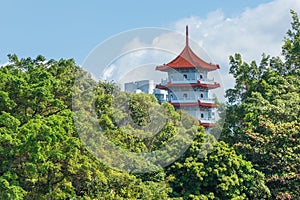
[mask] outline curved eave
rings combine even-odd
[[[156,85],[156,88],[166,90],[170,88],[181,87],[201,87],[209,89],[214,89],[220,87],[220,84],[218,83],[208,84],[200,83],[202,82],[187,84],[173,84],[169,82],[165,85],[160,85],[162,84]]]
[[[167,89],[169,88],[164,85],[159,84],[155,86],[157,87],[155,88],[163,90],[169,90]]]
[[[177,65],[163,64],[165,65],[156,66],[156,70],[161,71],[167,72],[168,71],[178,69],[196,69],[198,70],[203,69],[207,71],[213,71],[221,68],[220,67],[219,65],[211,65],[214,66],[209,68],[193,65]]]
[[[202,123],[199,119],[199,123],[201,126],[208,127],[212,127],[216,124],[210,123]]]
[[[196,107],[200,106],[209,108],[213,108],[217,106],[213,103],[203,103],[200,101],[196,102],[198,103],[175,103],[169,102],[175,107]]]

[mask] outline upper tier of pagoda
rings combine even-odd
[[[188,26],[186,26],[186,44],[183,50],[175,59],[168,63],[163,65],[159,66],[156,67],[156,70],[165,71],[170,68],[176,69],[183,68],[190,68],[203,69],[209,71],[215,70],[220,68],[219,65],[208,63],[203,60],[196,55],[192,50],[189,45],[188,30]]]

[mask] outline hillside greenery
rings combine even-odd
[[[291,11],[292,19],[291,28],[284,39],[281,58],[264,55],[258,65],[255,60],[247,64],[239,53],[230,57],[230,72],[235,79],[235,87],[226,91],[228,103],[219,105],[220,116],[225,120],[224,127],[219,124],[212,130],[212,134],[207,134],[194,118],[182,111],[176,111],[169,103],[159,104],[154,96],[145,94],[134,94],[123,92],[113,83],[93,80],[90,75],[77,65],[73,59],[47,60],[41,55],[34,58],[19,58],[15,55],[9,55],[9,65],[0,67],[0,199],[161,199],[300,199],[300,118],[300,25],[297,13]],[[110,148],[100,148],[104,139],[124,153],[113,155]],[[213,136],[216,129],[222,130],[219,141]],[[79,77],[85,77],[85,81],[74,87]],[[151,155],[144,159],[133,155]],[[100,128],[96,132],[90,122]],[[146,168],[153,167],[153,171],[142,171]],[[161,152],[153,156],[152,152]],[[154,135],[150,130],[156,130]],[[91,86],[95,90],[88,90]]]
[[[297,13],[291,11],[293,20],[291,24],[292,28],[288,31],[283,44],[281,57],[274,57],[263,55],[259,65],[255,60],[250,63],[244,62],[240,53],[230,57],[230,72],[234,77],[236,81],[234,88],[227,91],[226,95],[229,101],[227,108],[227,114],[221,139],[234,147],[238,154],[243,155],[243,158],[251,162],[255,169],[265,173],[266,183],[272,194],[271,199],[298,199],[300,195],[300,142],[299,138],[300,134],[300,69],[300,25]]]

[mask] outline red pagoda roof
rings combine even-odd
[[[156,70],[164,71],[170,68],[176,69],[183,68],[188,68],[205,69],[209,71],[215,70],[220,68],[219,65],[208,63],[203,60],[196,55],[189,46],[188,41],[188,26],[186,26],[186,45],[182,52],[173,60],[167,64],[166,64],[159,66],[156,67]]]

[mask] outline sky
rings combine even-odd
[[[164,29],[184,34],[186,24],[189,25],[189,33],[191,40],[201,48],[197,52],[203,50],[211,62],[218,63],[221,67],[219,75],[222,79],[225,89],[233,86],[233,80],[228,73],[228,57],[236,53],[241,53],[246,61],[259,60],[262,52],[274,56],[280,55],[281,47],[284,35],[290,27],[291,18],[289,10],[293,9],[300,14],[300,0],[228,0],[224,1],[216,0],[207,1],[201,0],[174,1],[164,0],[138,1],[134,0],[118,1],[114,0],[106,1],[92,0],[88,1],[70,0],[59,1],[17,0],[6,1],[0,0],[0,65],[8,62],[7,54],[15,54],[19,57],[35,57],[42,54],[47,59],[74,58],[78,65],[84,65],[94,50],[102,44],[121,34],[146,27],[154,27],[158,29]],[[157,35],[147,44],[138,37],[133,37],[124,44],[124,49],[129,46],[137,48],[147,46],[157,47],[157,41],[164,42],[164,48],[173,49],[174,54],[160,57],[168,59],[180,52],[184,44],[184,39],[178,39],[183,42],[177,44],[176,40],[165,33],[161,35]],[[139,54],[130,54],[130,58],[120,59],[111,65],[115,68],[131,65],[141,64],[146,57],[149,61],[149,55],[138,52]],[[106,75],[112,76],[113,70],[105,66]],[[160,54],[156,52],[156,62],[160,62],[158,58]]]

